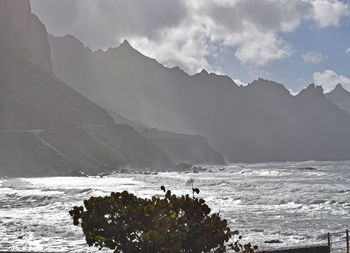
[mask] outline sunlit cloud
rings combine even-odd
[[[322,72],[317,72],[313,74],[313,79],[315,83],[316,84],[322,86],[325,92],[329,92],[335,88],[337,84],[341,84],[344,88],[350,91],[350,78],[338,74],[334,71],[329,69]]]
[[[239,79],[233,79],[234,82],[239,86],[247,86],[248,84],[243,82]]]
[[[305,20],[314,24],[313,29],[321,29],[332,26],[338,26],[343,18],[350,18],[350,5],[340,0],[209,0],[155,0],[143,1],[131,0],[127,1],[117,0],[50,0],[31,0],[34,12],[38,14],[47,26],[49,31],[55,35],[73,34],[80,39],[87,45],[94,49],[116,46],[124,39],[128,39],[135,48],[145,54],[155,58],[167,66],[178,66],[190,74],[196,73],[204,68],[210,71],[216,71],[217,66],[213,66],[208,62],[208,58],[217,55],[220,48],[225,48],[234,52],[234,56],[242,65],[246,65],[251,69],[260,69],[268,67],[271,63],[285,59],[293,55],[296,51],[293,47],[282,35],[297,30]],[[319,55],[306,55],[305,62],[315,63],[325,59]]]

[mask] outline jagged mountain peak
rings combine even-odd
[[[207,71],[204,69],[202,69],[200,73],[201,74],[209,75],[208,71]]]
[[[300,91],[297,95],[298,96],[306,96],[319,97],[323,97],[323,88],[321,86],[317,86],[313,83],[311,83],[304,89]]]
[[[343,84],[338,83],[335,88],[336,89],[343,89],[345,88],[341,85]]]
[[[261,91],[265,90],[266,92],[271,91],[277,91],[280,93],[286,93],[290,94],[289,90],[282,84],[277,82],[261,78],[256,79],[258,80],[254,80],[251,84],[250,82],[247,86],[243,86],[240,88],[245,89],[249,89],[247,90],[253,89]]]
[[[104,53],[105,56],[113,58],[114,57],[121,57],[126,60],[130,57],[138,59],[140,61],[147,61],[149,60],[156,61],[155,59],[148,57],[144,55],[137,50],[129,43],[127,39],[124,39],[122,43],[115,47],[111,47],[104,51],[105,55]]]
[[[342,84],[338,83],[336,86],[330,93],[342,93],[349,94],[350,92],[344,88]]]
[[[252,83],[248,84],[248,86],[257,86],[255,85],[262,86],[283,86],[283,85],[274,81],[269,80],[261,78],[257,78],[259,79],[253,81]]]
[[[297,98],[291,95],[289,90],[279,83],[260,78],[247,86],[237,88],[233,80],[226,76],[210,73],[204,70],[193,75],[182,74],[178,68],[168,68],[151,60],[155,60],[144,55],[136,50],[131,51],[122,49],[131,47],[122,43],[119,47],[110,52],[105,52],[105,57],[97,60],[91,57],[90,62],[86,62],[84,56],[82,61],[73,64],[70,54],[64,53],[71,49],[58,45],[52,48],[55,61],[54,68],[60,70],[59,75],[79,90],[90,89],[87,96],[108,109],[117,111],[129,118],[134,119],[164,130],[175,132],[185,132],[204,136],[213,147],[223,153],[229,161],[236,161],[254,162],[258,161],[336,159],[348,158],[350,148],[341,142],[350,125],[350,119],[345,117],[343,113],[325,99],[321,88],[311,85],[299,94]],[[332,128],[337,130],[337,135],[331,137],[335,147],[322,149],[325,143],[330,141],[320,138]],[[82,65],[88,78],[79,81],[76,76]],[[316,132],[314,128],[316,123],[319,127]],[[98,99],[95,94],[102,94]],[[110,71],[106,66],[112,66]]]
[[[111,50],[116,49],[121,49],[131,51],[138,51],[134,48],[133,48],[127,39],[124,39],[122,43],[120,45],[115,48],[111,48]]]
[[[194,74],[191,76],[196,77],[205,78],[212,74],[213,73],[209,73],[207,70],[203,69],[201,71]]]
[[[187,74],[190,78],[195,78],[192,80],[196,80],[198,82],[202,82],[202,86],[204,82],[205,83],[209,86],[216,87],[216,85],[220,85],[221,87],[225,87],[230,89],[233,87],[238,87],[238,86],[229,76],[225,75],[218,74],[214,72],[209,73],[207,70],[203,69],[201,71],[195,74],[190,76]]]
[[[337,84],[335,88],[331,91],[325,94],[325,95],[330,101],[336,105],[341,109],[347,111],[349,114],[350,112],[350,92],[344,88],[341,84]]]
[[[124,39],[122,43],[121,44],[122,46],[126,46],[131,47],[131,46],[127,39]]]

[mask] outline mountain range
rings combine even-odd
[[[157,170],[173,169],[175,163],[184,162],[191,162],[191,150],[185,160],[180,157],[171,159],[161,147],[145,137],[131,126],[123,122],[119,124],[112,115],[100,106],[94,103],[60,80],[52,71],[51,52],[46,29],[42,23],[31,11],[30,2],[26,0],[17,1],[9,0],[1,0],[0,5],[0,116],[0,176],[29,176],[68,175],[83,172],[92,174],[117,170],[124,168],[153,169]],[[203,162],[218,162],[207,157]],[[205,152],[211,148],[204,145]]]
[[[120,170],[124,168],[135,169],[167,170],[176,168],[176,164],[184,163],[195,164],[223,164],[227,162],[253,162],[319,160],[350,160],[350,126],[349,93],[340,84],[331,92],[324,95],[322,89],[312,84],[294,96],[281,84],[259,78],[246,86],[238,86],[230,77],[202,71],[194,75],[188,75],[179,68],[168,68],[135,50],[126,40],[116,48],[93,51],[73,36],[56,37],[48,34],[43,23],[32,13],[29,1],[1,0],[0,5],[0,123],[0,176],[33,176],[92,174]]]
[[[350,160],[350,115],[331,99],[331,94],[324,95],[322,88],[311,84],[294,97],[282,84],[262,79],[259,79],[245,86],[239,86],[229,77],[208,72],[204,70],[194,75],[189,75],[177,67],[168,68],[135,50],[126,40],[116,48],[93,51],[76,38],[72,36],[57,37],[49,35],[54,73],[61,79],[94,102],[107,109],[118,112],[130,119],[139,121],[165,131],[203,135],[212,147],[220,152],[228,162],[256,162],[318,160]]]

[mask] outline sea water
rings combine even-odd
[[[223,218],[227,219],[230,229],[239,231],[245,241],[258,245],[263,249],[274,247],[296,246],[327,243],[327,233],[339,233],[332,236],[332,240],[342,240],[345,235],[345,230],[350,228],[350,162],[312,162],[295,163],[233,164],[226,166],[202,166],[205,171],[175,172],[161,172],[157,174],[115,174],[103,177],[64,177],[0,179],[0,250],[23,251],[90,252],[98,249],[88,247],[80,227],[74,226],[68,211],[75,205],[82,205],[84,200],[92,196],[104,196],[114,192],[127,190],[141,197],[149,197],[163,194],[159,187],[163,185],[177,194],[192,194],[191,181],[200,191],[199,197],[205,199],[208,205]],[[275,240],[281,242],[273,244],[265,242]]]

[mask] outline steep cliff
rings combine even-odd
[[[61,81],[53,74],[51,69],[50,50],[45,27],[30,11],[30,4],[28,0],[15,1],[11,0],[1,0],[0,6],[0,82],[0,176],[36,176],[68,174],[75,171],[84,171],[88,173],[93,173],[110,171],[123,167],[165,169],[173,166],[166,154],[133,129],[122,125],[116,125],[112,117],[103,109],[95,104]]]

